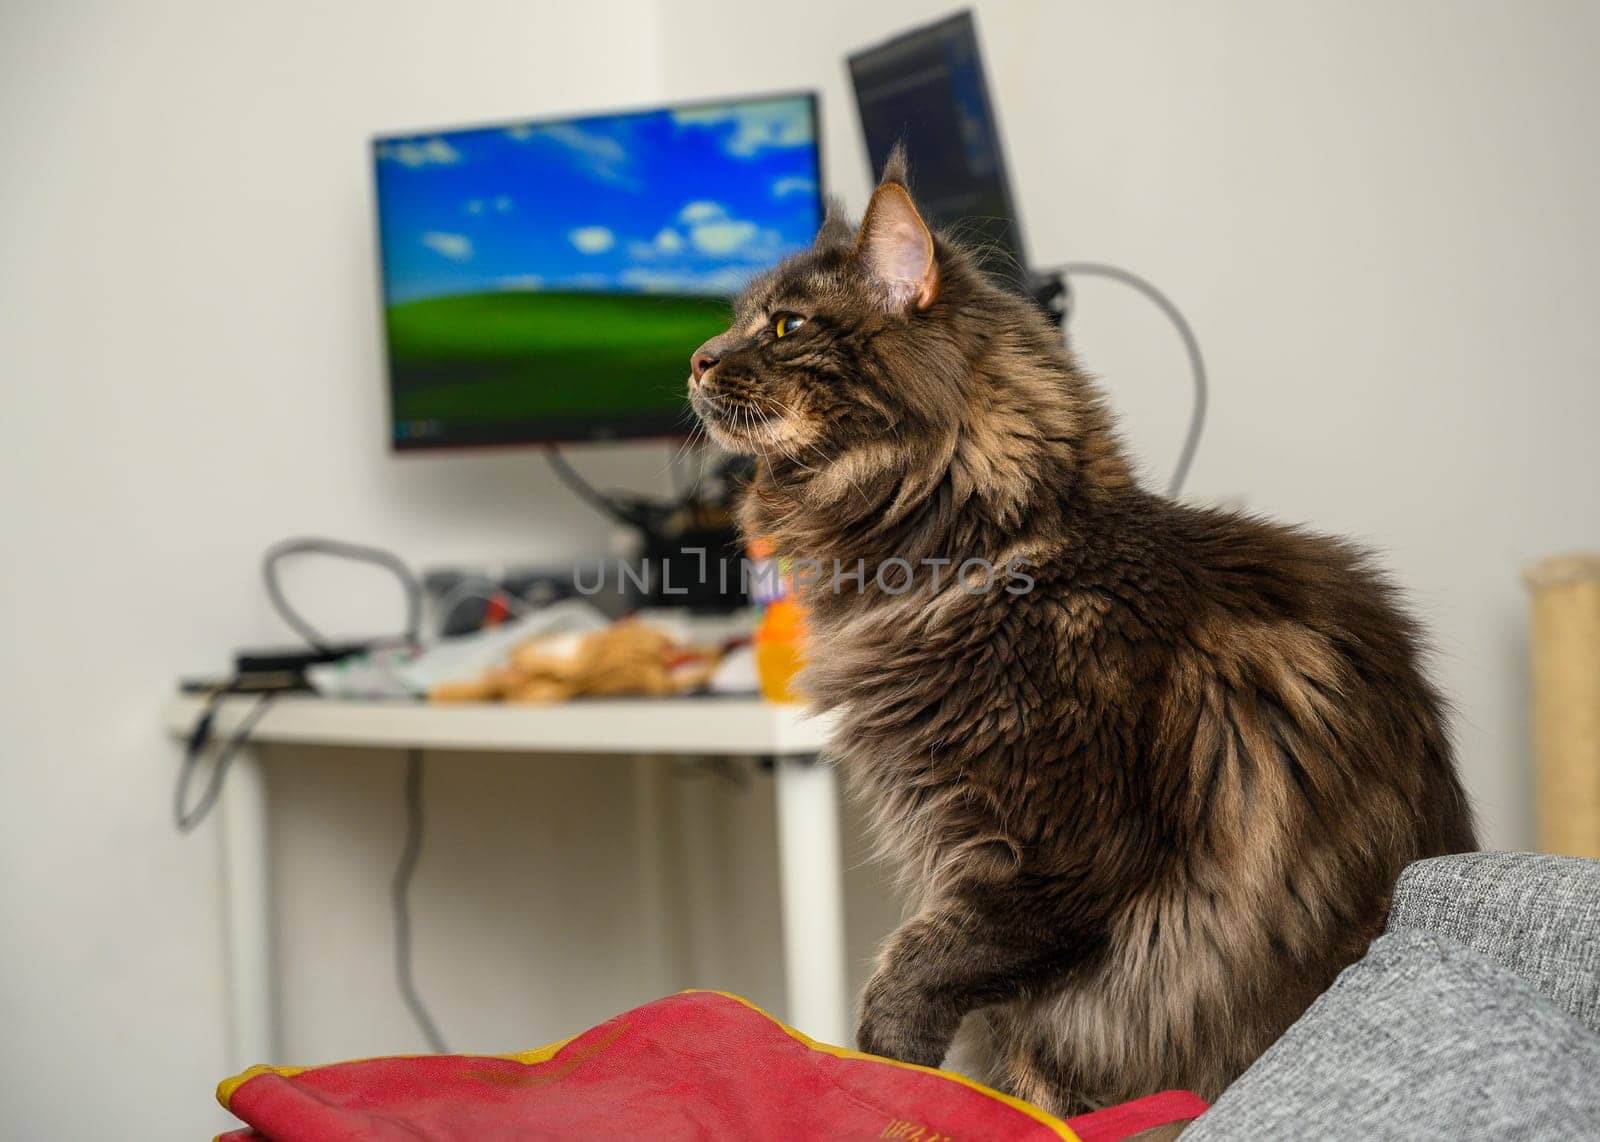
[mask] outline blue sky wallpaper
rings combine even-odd
[[[562,290],[726,295],[776,260],[809,244],[820,222],[812,103],[802,96],[379,139],[374,146],[387,301],[390,305],[434,297],[505,290]]]

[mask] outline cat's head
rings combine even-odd
[[[1039,353],[1061,355],[1060,340],[1034,306],[990,281],[971,254],[949,236],[930,231],[908,190],[903,152],[896,150],[859,226],[851,226],[833,206],[812,247],[752,282],[735,303],[731,327],[694,351],[689,401],[713,438],[727,449],[760,456],[770,465],[809,469],[831,464],[848,452],[859,471],[919,463],[928,451],[945,447],[988,401],[984,375],[996,353],[1018,354],[1037,342]]]

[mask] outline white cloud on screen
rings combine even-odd
[[[786,148],[812,144],[814,138],[809,101],[805,99],[780,99],[751,103],[717,105],[682,109],[673,113],[674,123],[681,128],[708,128],[725,129],[728,124],[733,125],[722,146],[728,154],[738,157],[749,157],[766,148]]]
[[[585,254],[598,254],[610,250],[615,244],[615,235],[609,228],[602,226],[586,226],[573,229],[567,233],[569,240],[576,249]]]
[[[627,252],[636,262],[653,263],[647,270],[654,275],[672,273],[685,280],[688,272],[672,267],[683,267],[683,258],[694,256],[754,264],[773,261],[789,251],[780,233],[749,220],[734,217],[725,205],[711,200],[701,199],[688,202],[676,212],[677,226],[661,228],[652,239],[635,239],[627,243]],[[717,271],[705,271],[710,276]]]
[[[773,197],[780,198],[795,194],[814,194],[818,186],[814,179],[803,176],[785,176],[777,179],[773,182],[771,190]]]
[[[750,275],[794,250],[779,231],[736,216],[726,205],[708,198],[686,202],[676,213],[674,224],[659,228],[652,237],[605,234],[615,241],[621,241],[633,265],[620,270],[614,283],[645,292],[688,293],[725,296],[740,289]],[[578,230],[568,235],[578,249],[585,249]]]
[[[628,172],[629,158],[626,147],[616,138],[587,131],[569,122],[545,125],[524,125],[508,128],[504,134],[517,141],[546,140],[563,148],[576,165],[600,181],[628,185],[633,184]]]
[[[632,267],[621,272],[619,279],[622,284],[642,292],[657,293],[682,293],[716,295],[727,295],[736,293],[744,286],[747,274],[731,267],[725,267],[708,274],[658,270],[641,267]]]
[[[476,198],[467,200],[464,205],[465,212],[474,216],[479,216],[491,211],[502,214],[510,212],[513,208],[514,202],[511,197],[504,195],[499,195],[491,199]]]
[[[461,155],[445,139],[436,137],[428,139],[399,141],[380,144],[377,154],[381,160],[396,162],[409,168],[418,168],[433,165],[452,165],[461,161]]]
[[[628,243],[628,252],[635,260],[648,261],[677,254],[685,248],[685,238],[674,229],[668,227],[662,229],[649,241],[638,240]]]
[[[453,261],[464,262],[471,259],[474,251],[472,240],[465,235],[438,231],[430,231],[422,235],[421,244],[444,257]]]
[[[706,200],[696,200],[688,203],[679,210],[678,217],[679,221],[690,225],[707,221],[727,218],[727,209],[717,202]]]
[[[757,237],[760,228],[752,221],[720,220],[701,223],[691,228],[690,239],[695,248],[708,255],[723,256],[739,251]]]

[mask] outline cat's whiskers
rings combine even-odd
[[[863,507],[870,511],[873,505],[860,484],[840,468],[835,457],[830,456],[813,441],[800,441],[801,444],[817,454],[829,471],[842,479],[853,488],[862,501]],[[794,409],[776,398],[766,394],[760,394],[754,398],[759,401],[764,401],[776,407],[782,415],[792,419],[798,419],[798,415]],[[774,445],[779,447],[784,456],[803,470],[819,475],[823,474],[821,469],[811,467],[803,463],[774,439]]]
[[[691,410],[684,415],[689,419],[688,433],[684,440],[676,447],[664,465],[658,470],[657,477],[665,476],[670,472],[675,472],[681,461],[708,438],[705,428],[698,417]],[[694,471],[694,481],[686,497],[692,500],[697,495],[704,476],[703,464],[696,464]]]
[[[800,467],[806,468],[783,447],[771,430],[771,418],[758,404],[763,398],[757,394],[752,394],[750,411],[752,418],[752,430],[747,434],[751,445],[757,450],[763,463],[768,469],[772,468],[770,454],[767,449],[768,444],[777,449],[786,458]],[[760,415],[762,428],[767,430],[765,434],[769,439],[758,438],[754,430],[754,419],[756,415]]]

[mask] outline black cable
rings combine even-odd
[[[408,644],[417,645],[420,641],[424,591],[411,570],[397,555],[379,548],[336,540],[312,537],[285,540],[269,548],[262,558],[262,574],[268,596],[281,618],[318,653],[330,653],[328,641],[296,612],[284,596],[278,577],[278,564],[291,554],[314,553],[379,565],[393,572],[401,583],[407,602],[406,628],[402,636]],[[216,714],[223,700],[244,690],[246,679],[237,676],[211,692],[189,736],[174,793],[174,819],[180,833],[189,833],[205,819],[217,801],[229,766],[271,704],[273,693],[263,693],[219,751],[205,790],[193,808],[185,809],[190,785],[211,739]]]
[[[1080,262],[1067,264],[1056,268],[1069,278],[1075,275],[1096,276],[1118,281],[1135,289],[1154,303],[1172,323],[1183,342],[1190,366],[1194,390],[1194,398],[1190,422],[1181,451],[1167,490],[1168,497],[1176,497],[1183,487],[1198,448],[1208,404],[1208,380],[1199,344],[1189,324],[1175,304],[1154,285],[1138,275],[1116,266],[1102,263]]]
[[[185,809],[190,785],[211,738],[211,731],[218,708],[224,699],[236,691],[231,683],[212,692],[189,737],[174,794],[174,821],[180,833],[189,833],[204,820],[218,800],[227,770],[254,727],[266,713],[275,695],[271,693],[262,694],[221,749],[213,763],[211,775],[200,798],[192,809]]]
[[[416,988],[413,973],[409,888],[421,856],[423,840],[423,753],[415,749],[408,752],[405,779],[406,834],[403,849],[391,883],[395,936],[395,967],[397,984],[403,1001],[433,1052],[443,1054],[449,1051]],[[317,553],[380,565],[394,572],[404,588],[407,601],[406,641],[415,646],[421,639],[423,589],[409,567],[396,555],[379,548],[321,538],[295,538],[276,544],[263,556],[262,571],[269,598],[283,620],[319,653],[330,650],[326,640],[287,603],[277,577],[277,564],[291,554]],[[212,691],[189,737],[174,794],[174,822],[181,833],[191,832],[209,813],[219,798],[227,769],[271,704],[275,693],[263,693],[243,718],[214,761],[211,776],[197,804],[191,809],[185,808],[191,782],[211,737],[212,727],[222,701],[239,691],[242,679],[236,678]]]
[[[605,515],[625,525],[634,526],[638,523],[616,500],[597,489],[579,474],[564,457],[558,447],[551,445],[543,449],[546,459],[558,477],[572,491]]]
[[[391,889],[395,934],[395,967],[397,984],[404,1002],[433,1054],[448,1054],[449,1050],[433,1019],[416,988],[413,973],[409,889],[421,855],[424,835],[422,789],[424,772],[423,751],[412,748],[407,755],[404,790],[406,825],[404,846],[392,880]]]
[[[407,602],[406,626],[402,638],[411,646],[420,642],[424,591],[411,570],[399,557],[384,549],[336,540],[312,537],[290,539],[271,546],[263,556],[262,575],[270,601],[282,619],[319,653],[330,654],[329,642],[288,603],[278,578],[278,564],[291,554],[314,553],[379,565],[391,571],[401,583]],[[273,694],[264,694],[245,716],[218,754],[205,790],[193,809],[185,809],[190,784],[211,738],[217,710],[224,699],[241,691],[245,679],[237,677],[211,692],[189,738],[174,793],[174,819],[180,832],[189,833],[207,816],[218,799],[228,767],[258,721],[266,712]]]
[[[327,654],[331,648],[329,642],[291,607],[283,593],[278,577],[278,564],[286,557],[297,554],[319,554],[381,566],[393,573],[400,582],[406,597],[407,616],[402,638],[411,645],[419,643],[422,627],[423,589],[410,567],[396,555],[382,548],[319,537],[300,537],[282,541],[270,547],[263,557],[261,569],[269,599],[280,617],[314,649]]]

